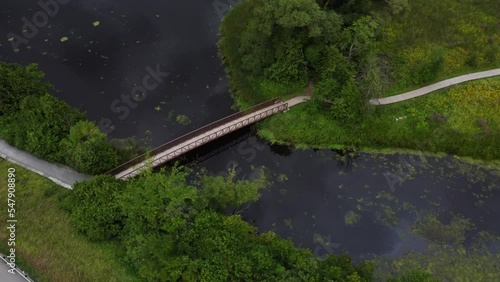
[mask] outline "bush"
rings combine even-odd
[[[444,56],[442,51],[438,50],[439,51],[433,51],[429,57],[425,58],[423,62],[422,62],[415,68],[413,73],[412,78],[413,83],[418,84],[416,85],[431,81],[436,78],[437,75],[442,69],[444,61]]]
[[[354,82],[351,80],[343,87],[339,96],[339,97],[334,99],[331,106],[331,113],[334,119],[342,124],[351,125],[355,124],[360,121],[362,110],[363,101],[361,100],[359,91],[356,86]]]
[[[411,270],[413,271],[408,271],[405,273],[400,277],[390,279],[388,282],[438,282],[441,280],[432,277],[432,275],[422,270]]]
[[[80,113],[63,102],[54,97],[49,94],[45,94],[41,96],[26,96],[20,103],[18,112],[14,113],[2,118],[5,124],[0,133],[9,143],[13,144],[20,149],[25,150],[39,157],[52,161],[61,161],[61,156],[59,142],[63,138],[69,133],[70,127],[78,121],[84,119],[84,114]]]
[[[97,174],[102,173],[118,165],[119,161],[119,153],[106,141],[106,135],[99,130],[99,129],[94,123],[86,121],[80,121],[71,128],[68,137],[62,140],[60,144],[65,157],[65,162],[72,167],[82,172],[90,174]]]
[[[43,82],[44,74],[38,70],[38,66],[35,64],[31,64],[25,67],[21,65],[9,63],[0,62],[0,116],[11,114],[19,110],[20,102],[26,97],[31,95],[34,96],[41,96],[49,92],[52,87],[51,83]]]
[[[71,219],[76,228],[86,236],[89,240],[96,241],[100,241],[115,238],[121,234],[123,227],[123,214],[120,203],[116,200],[118,195],[124,191],[125,187],[124,182],[118,180],[111,176],[102,175],[93,178],[85,182],[75,184],[73,194],[64,201],[68,201],[64,206],[73,206],[71,213]]]

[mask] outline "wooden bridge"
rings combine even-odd
[[[150,165],[154,167],[158,166],[183,154],[220,137],[280,112],[287,110],[289,106],[289,102],[283,102],[281,99],[277,98],[259,104],[211,123],[175,139],[160,146],[145,154],[139,156],[105,173],[113,175],[118,179],[124,179],[136,176]],[[292,101],[292,105],[297,103]]]

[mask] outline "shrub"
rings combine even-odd
[[[20,102],[19,111],[12,115],[12,118],[8,118],[12,123],[7,125],[10,129],[4,131],[7,140],[13,143],[19,148],[27,151],[39,157],[52,161],[59,161],[61,158],[59,143],[69,132],[71,126],[80,120],[84,119],[84,114],[81,113],[49,94],[45,94],[42,96],[27,96]]]
[[[25,67],[21,65],[9,63],[0,62],[0,116],[14,113],[19,110],[19,105],[24,98],[31,95],[34,96],[41,96],[49,92],[52,87],[51,84],[43,81],[44,75],[38,68],[37,64],[31,64]]]
[[[85,182],[75,184],[72,195],[64,200],[69,202],[65,206],[73,206],[71,213],[71,219],[76,228],[92,241],[100,241],[117,237],[122,232],[123,226],[123,213],[119,201],[116,201],[118,195],[121,194],[126,187],[122,181],[118,180],[111,176],[102,175],[93,178]]]
[[[99,129],[94,123],[86,121],[80,121],[71,128],[68,137],[62,140],[60,144],[65,157],[66,163],[72,167],[82,172],[92,174],[97,174],[102,173],[118,165],[119,159],[119,153],[106,141],[106,135],[99,130]]]
[[[426,83],[435,79],[437,75],[441,70],[443,66],[444,60],[444,56],[442,50],[435,50],[418,65],[416,67],[413,72],[412,79],[413,83],[418,84]]]

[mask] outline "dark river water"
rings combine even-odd
[[[0,60],[25,64],[35,62],[55,86],[54,94],[71,105],[87,112],[89,119],[105,125],[111,138],[136,137],[156,146],[208,123],[234,112],[223,65],[217,55],[217,46],[220,9],[228,2],[220,0],[216,9],[214,2],[197,0],[185,1],[149,0],[145,6],[143,1],[59,0],[58,11],[18,46],[13,34],[21,36],[24,24],[23,17],[31,21],[42,8],[34,1],[2,0],[0,14]],[[271,145],[255,137],[250,129],[243,129],[191,153],[187,159],[198,159],[192,165],[195,170],[205,166],[212,174],[220,174],[229,168],[235,167],[239,179],[250,179],[256,176],[259,167],[265,166],[274,184],[262,193],[262,198],[242,212],[244,218],[255,223],[261,231],[273,230],[283,237],[292,239],[296,245],[310,248],[317,256],[348,251],[356,260],[376,256],[396,257],[406,250],[424,250],[428,241],[408,233],[417,218],[433,213],[446,223],[455,214],[469,218],[477,228],[466,235],[469,242],[480,230],[500,235],[499,173],[448,158],[435,158],[404,155],[360,154],[355,155],[329,150],[297,150],[283,146]],[[179,115],[188,116],[190,123],[183,125],[176,120]],[[140,102],[127,99],[136,94]],[[43,17],[37,21],[43,24]]]

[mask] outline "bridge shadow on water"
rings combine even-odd
[[[153,169],[154,172],[159,172],[163,168],[170,168],[176,164],[190,168],[194,168],[203,162],[233,147],[255,135],[255,131],[254,126],[247,126],[212,141],[188,152]]]

